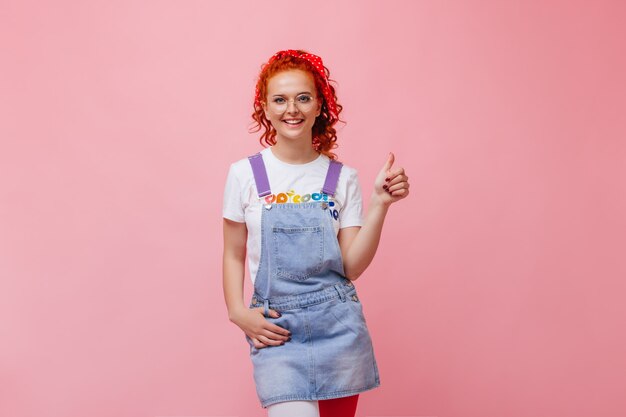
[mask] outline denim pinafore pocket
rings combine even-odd
[[[324,265],[324,228],[321,224],[312,226],[273,226],[272,230],[274,249],[274,260],[276,267],[276,276],[297,281],[302,281],[321,271]]]

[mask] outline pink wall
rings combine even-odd
[[[227,320],[221,285],[221,197],[228,164],[261,148],[256,137],[247,133],[255,75],[261,63],[278,49],[302,47],[322,56],[331,70],[348,124],[341,128],[339,155],[358,170],[366,198],[389,150],[411,178],[412,195],[391,208],[376,260],[358,282],[379,362],[382,387],[361,396],[359,416],[517,417],[614,416],[626,414],[625,305],[626,185],[624,20],[626,9],[622,1],[330,1],[302,2],[118,1],[2,2],[0,14],[0,415],[13,417],[264,416],[255,393],[244,334]]]

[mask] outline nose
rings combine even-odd
[[[294,114],[298,113],[299,109],[297,107],[295,103],[295,100],[289,100],[287,103],[287,112],[290,114]]]

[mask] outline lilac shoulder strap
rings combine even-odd
[[[340,162],[334,160],[330,160],[330,165],[329,165],[324,185],[321,191],[329,195],[334,196],[339,177],[343,164]]]
[[[260,152],[255,154],[248,157],[252,168],[259,198],[271,194],[270,186],[264,162],[262,156]]]

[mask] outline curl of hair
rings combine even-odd
[[[337,155],[331,151],[338,147],[335,124],[340,121],[339,116],[342,110],[342,106],[337,101],[335,89],[330,80],[330,71],[324,65],[324,71],[329,81],[329,87],[335,101],[337,110],[337,117],[332,117],[329,112],[328,106],[322,91],[325,81],[312,64],[305,59],[291,56],[283,56],[263,65],[260,72],[257,83],[260,98],[263,102],[267,94],[267,81],[272,77],[280,72],[297,69],[305,71],[313,77],[315,84],[317,97],[322,100],[321,113],[316,119],[312,129],[312,136],[319,141],[318,151],[332,159],[337,161]],[[252,116],[254,121],[250,132],[258,132],[263,127],[264,131],[259,140],[260,144],[265,147],[264,143],[270,146],[276,143],[276,131],[266,117],[261,104],[253,103],[254,110]],[[302,50],[297,50],[303,54],[309,52]]]

